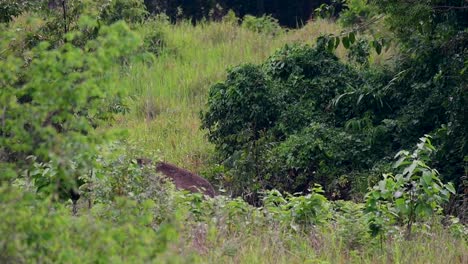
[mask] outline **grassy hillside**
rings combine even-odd
[[[209,86],[225,78],[227,68],[248,62],[259,63],[269,56],[275,50],[288,43],[314,43],[316,38],[322,34],[337,33],[341,30],[337,24],[324,20],[317,20],[298,30],[279,32],[275,35],[259,34],[229,23],[204,22],[195,26],[187,22],[181,22],[175,25],[159,26],[167,46],[154,63],[149,66],[145,64],[132,64],[116,83],[125,87],[132,96],[130,115],[119,116],[117,127],[127,129],[130,133],[128,139],[134,147],[147,155],[184,166],[199,173],[208,161],[213,149],[200,129],[199,113],[205,107]],[[345,58],[345,49],[339,48],[338,55]],[[379,59],[386,55],[375,56]],[[149,27],[141,30],[151,30]]]
[[[321,186],[313,185],[307,194],[289,194],[273,190],[261,190],[261,206],[254,207],[241,198],[223,194],[211,199],[196,193],[179,192],[151,167],[138,167],[134,158],[144,157],[166,161],[208,177],[218,172],[218,154],[201,126],[200,112],[207,109],[210,87],[227,79],[227,69],[246,63],[260,64],[285,44],[306,43],[315,46],[317,38],[324,34],[342,34],[342,27],[333,21],[317,19],[298,29],[257,32],[226,19],[222,22],[202,22],[194,25],[186,21],[170,24],[159,19],[126,23],[120,22],[97,26],[92,20],[82,22],[87,35],[71,34],[64,42],[60,30],[41,32],[57,25],[44,18],[35,17],[31,24],[27,13],[0,27],[6,38],[0,38],[0,66],[5,93],[0,96],[3,107],[0,154],[0,228],[0,263],[393,263],[468,263],[468,229],[456,218],[441,214],[442,207],[453,187],[440,182],[438,172],[431,169],[418,154],[432,151],[431,141],[424,137],[413,156],[403,153],[400,161],[405,167],[394,168],[395,177],[388,176],[367,193],[367,201],[329,201]],[[348,50],[341,45],[334,52],[340,60],[327,53],[338,69],[351,69],[358,72],[365,67],[348,61]],[[394,66],[393,55],[399,51],[394,46],[380,54],[371,51],[370,66]],[[401,180],[402,170],[414,172],[414,181],[424,186],[403,194],[410,184]],[[141,48],[154,33],[159,44],[145,47],[154,52],[154,60],[133,58],[148,56]],[[81,193],[76,216],[71,214],[74,191]],[[328,130],[305,130],[304,138],[325,134]],[[366,112],[363,119],[353,119],[359,128],[372,122]],[[101,132],[118,132],[104,145]],[[115,1],[123,5],[130,3],[142,5],[141,1]],[[415,216],[417,201],[423,204]],[[344,133],[336,133],[346,140],[350,138]],[[375,95],[366,90],[366,99]],[[46,39],[50,44],[37,44]],[[334,75],[327,77],[333,83]]]
[[[119,117],[115,127],[129,130],[128,141],[136,153],[171,162],[198,173],[202,173],[212,164],[213,146],[208,142],[204,131],[200,130],[199,112],[205,108],[208,90],[211,85],[224,79],[228,68],[248,62],[259,63],[285,44],[300,43],[314,44],[317,37],[323,34],[340,32],[341,28],[336,23],[324,20],[318,20],[309,23],[301,29],[284,31],[276,35],[259,34],[228,23],[211,22],[195,25],[184,22],[162,27],[167,45],[163,54],[151,65],[139,64],[131,65],[119,81],[132,94],[131,113]],[[232,201],[226,215],[217,215],[219,223],[199,223],[182,228],[179,242],[169,247],[162,258],[170,263],[176,253],[181,258],[173,261],[209,263],[462,263],[468,261],[466,243],[454,238],[443,229],[430,231],[430,237],[420,233],[412,241],[390,240],[381,243],[366,236],[362,216],[345,215],[339,221],[306,233],[297,233],[282,224],[264,223],[252,228],[248,226],[250,221],[255,221],[255,212],[251,211],[230,223],[227,217],[235,215],[235,208],[245,206]],[[390,51],[378,55],[374,53],[370,56],[373,65],[384,65],[394,51]],[[346,62],[346,50],[340,46],[335,53]]]

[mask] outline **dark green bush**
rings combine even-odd
[[[336,56],[329,52],[327,46],[319,45],[315,48],[297,45],[286,46],[275,53],[260,66],[246,65],[235,69],[246,69],[229,74],[226,81],[211,88],[207,110],[203,115],[203,126],[208,129],[210,141],[215,143],[227,168],[234,194],[252,197],[250,201],[258,200],[258,192],[263,189],[277,188],[286,191],[305,191],[314,183],[321,183],[329,197],[338,198],[356,197],[356,192],[362,192],[367,188],[365,181],[374,181],[378,171],[399,149],[410,146],[423,134],[432,133],[440,150],[433,161],[436,166],[446,172],[444,179],[458,181],[464,173],[464,158],[467,154],[466,142],[467,120],[463,103],[467,100],[463,80],[466,73],[464,64],[458,58],[467,51],[453,47],[454,59],[433,54],[437,49],[401,61],[397,68],[403,70],[396,72],[369,66],[367,60],[369,49],[366,41],[356,41],[351,51],[351,57],[360,65],[354,68],[339,61]],[[466,34],[459,32],[457,41],[463,42]],[[417,64],[430,59],[435,60],[427,64]],[[426,66],[432,64],[435,68],[431,69]],[[448,146],[457,146],[454,150]]]
[[[26,11],[35,10],[39,9],[44,6],[44,1],[40,0],[36,1],[20,0],[0,0],[0,23],[9,22],[13,19],[12,18],[17,16]]]
[[[247,143],[253,140],[260,138],[262,133],[272,127],[277,117],[277,112],[273,100],[273,95],[269,89],[265,74],[259,66],[248,64],[229,70],[226,82],[217,84],[211,88],[209,98],[209,110],[203,116],[203,127],[208,129],[210,141],[215,142],[218,149],[227,155],[231,155],[234,151],[239,150]]]
[[[304,191],[315,183],[323,184],[327,189],[328,193],[335,197],[347,197],[350,187],[346,185],[354,179],[349,179],[346,175],[364,168],[369,168],[367,163],[372,160],[368,157],[369,146],[366,145],[363,136],[350,134],[340,129],[317,123],[312,123],[303,130],[289,137],[271,150],[266,162],[270,176],[270,180],[275,183],[274,187],[290,191]],[[346,186],[340,186],[343,182]]]
[[[145,18],[148,14],[143,0],[105,0],[102,5],[100,14],[100,18],[107,24],[113,23],[119,20],[123,20],[129,23],[141,23]]]
[[[348,176],[352,171],[369,168],[372,160],[378,156],[366,157],[371,147],[365,136],[344,128],[346,120],[355,116],[354,107],[350,106],[333,107],[333,99],[347,91],[348,87],[364,86],[363,78],[354,70],[339,61],[336,56],[325,50],[304,46],[293,45],[284,47],[271,56],[261,67],[251,65],[247,65],[236,68],[229,73],[226,82],[211,87],[208,111],[203,114],[203,126],[209,130],[209,139],[214,142],[226,160],[224,161],[234,178],[230,185],[236,195],[250,195],[249,201],[257,199],[257,192],[265,188],[277,188],[289,192],[305,191],[315,183],[323,184],[329,195],[346,197],[350,189]]]

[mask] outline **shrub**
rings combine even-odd
[[[169,22],[167,17],[162,15],[156,17],[147,19],[145,22],[137,26],[136,27],[136,31],[141,35],[143,39],[143,43],[142,52],[149,52],[157,56],[162,54],[163,50],[167,47],[166,38],[166,28]]]
[[[352,46],[351,44],[349,48],[349,52],[347,55],[350,61],[357,63],[361,65],[368,66],[369,61],[370,49],[369,42],[365,39],[360,38]]]
[[[339,21],[342,25],[347,26],[351,26],[364,23],[370,19],[378,13],[374,5],[371,5],[368,0],[344,0],[344,10],[341,11],[339,15]]]
[[[334,198],[347,198],[351,189],[352,184],[346,175],[354,171],[367,167],[366,162],[369,148],[364,144],[364,138],[350,134],[339,129],[331,128],[321,124],[313,123],[302,131],[290,136],[271,150],[270,155],[266,162],[270,176],[270,180],[275,183],[275,187],[285,190],[304,191],[315,183],[323,184],[326,188],[328,194]]]
[[[275,220],[284,225],[289,225],[289,227],[297,231],[313,227],[317,225],[325,224],[331,216],[329,212],[330,205],[324,195],[321,186],[317,185],[311,189],[309,194],[305,195],[294,195],[286,194],[284,197],[279,191],[275,190],[267,191],[263,198],[263,202],[266,213]]]
[[[344,201],[340,200],[333,203],[333,219],[335,226],[335,230],[338,236],[349,249],[360,249],[365,246],[370,244],[372,241],[367,224],[368,218],[364,211],[364,205],[355,203],[350,201]]]
[[[21,14],[26,11],[34,10],[40,8],[42,4],[43,6],[43,1],[37,1],[17,0],[0,0],[0,23],[9,22],[15,17]]]
[[[83,49],[70,43],[80,32],[71,32],[65,37],[71,41],[52,51],[49,44],[44,42],[33,49],[33,60],[28,67],[22,68],[22,61],[14,55],[6,55],[1,61],[0,66],[3,76],[1,83],[3,91],[0,98],[3,108],[0,147],[0,163],[13,165],[17,172],[31,169],[33,164],[28,157],[33,155],[37,163],[44,163],[54,168],[53,172],[46,170],[50,178],[38,176],[37,188],[49,186],[48,191],[55,193],[60,189],[74,186],[77,179],[87,174],[92,165],[97,143],[102,142],[104,136],[94,130],[107,116],[106,99],[113,98],[122,94],[118,87],[108,87],[108,81],[113,63],[137,49],[140,44],[140,39],[136,34],[130,31],[125,23],[121,22],[108,26],[102,27],[97,38],[87,43]],[[6,37],[0,45],[8,50],[9,41]]]
[[[354,169],[366,168],[370,161],[363,156],[370,147],[364,145],[364,138],[352,132],[344,131],[340,124],[344,125],[342,120],[353,116],[352,107],[342,107],[333,109],[331,102],[349,86],[362,85],[363,80],[353,69],[340,62],[336,56],[323,49],[316,49],[309,46],[292,45],[284,47],[276,52],[260,66],[244,65],[230,70],[226,81],[211,87],[208,102],[208,110],[202,115],[203,127],[208,129],[209,140],[215,144],[233,178],[230,185],[235,195],[242,195],[253,203],[258,202],[258,192],[266,188],[276,188],[289,192],[305,191],[314,183],[322,183],[330,196],[334,191],[336,196],[347,196],[344,185],[340,193],[337,183],[333,184],[340,177],[346,182],[344,175]]]
[[[417,223],[437,214],[441,214],[442,210],[441,205],[449,201],[450,194],[455,194],[455,189],[451,183],[443,184],[440,179],[437,171],[425,164],[429,161],[429,155],[435,150],[431,143],[429,137],[422,137],[415,151],[411,154],[407,151],[401,151],[394,157],[399,158],[394,165],[397,168],[404,166],[403,171],[397,175],[389,174],[384,174],[384,179],[379,182],[366,196],[366,210],[370,213],[369,226],[373,235],[383,234],[389,225],[394,224],[406,225],[406,232],[407,238],[411,236],[412,228],[413,224]]]
[[[141,23],[145,19],[148,14],[143,0],[106,0],[102,5],[100,15],[100,19],[107,24],[111,24],[116,22],[120,20],[124,20],[128,23]]]
[[[281,31],[281,27],[278,22],[278,20],[269,15],[264,15],[260,17],[250,16],[252,15],[245,15],[242,22],[242,27],[257,33],[261,33],[269,35],[275,35],[280,33]]]
[[[267,81],[264,74],[259,66],[248,64],[229,70],[226,82],[217,84],[211,87],[208,101],[209,109],[202,115],[203,123],[202,127],[209,129],[209,137],[210,141],[215,142],[218,150],[227,155],[231,154],[235,151],[241,149],[243,145],[253,140],[257,140],[261,135],[261,133],[271,127],[274,123],[276,116],[276,110],[272,101],[273,97],[267,85]]]
[[[66,208],[49,201],[37,200],[32,194],[22,192],[9,186],[0,186],[0,216],[5,219],[0,225],[0,231],[2,235],[0,239],[0,262],[4,263],[59,262],[141,262],[150,262],[156,260],[161,253],[165,251],[169,242],[174,241],[177,237],[177,232],[171,224],[160,225],[153,225],[153,212],[154,202],[147,200],[140,203],[127,199],[119,198],[110,206],[102,204],[94,208],[89,215],[78,217],[71,216]]]
[[[236,26],[238,25],[240,20],[236,15],[236,14],[233,10],[229,10],[226,14],[222,19],[222,22],[227,24],[230,25]]]

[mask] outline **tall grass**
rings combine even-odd
[[[141,63],[131,64],[118,82],[128,90],[131,98],[131,113],[118,117],[116,127],[128,130],[128,142],[143,155],[171,162],[198,173],[202,172],[210,163],[213,153],[213,146],[207,141],[204,131],[200,130],[199,112],[204,109],[209,88],[212,84],[224,80],[227,68],[244,63],[260,63],[279,47],[289,43],[304,43],[313,44],[316,38],[322,34],[337,34],[342,30],[337,24],[323,19],[309,23],[299,30],[289,30],[273,36],[255,33],[238,26],[227,23],[206,22],[195,25],[184,21],[174,25],[165,24],[161,27],[166,45],[164,50],[152,65]],[[243,230],[227,233],[218,228],[204,230],[201,234],[192,231],[198,229],[191,226],[185,226],[179,242],[171,246],[161,257],[162,262],[218,263],[468,263],[468,255],[465,241],[456,239],[443,230],[417,236],[410,241],[400,240],[387,240],[381,245],[373,245],[374,241],[356,248],[349,245],[332,224],[324,228],[309,233],[297,233],[277,227],[267,227],[256,230]],[[371,63],[382,64],[389,56],[389,52],[380,55],[372,54]],[[340,46],[336,52],[338,57],[346,60],[346,50]]]
[[[244,63],[260,63],[280,47],[289,43],[315,43],[315,39],[322,34],[338,34],[342,30],[338,24],[327,20],[315,20],[297,30],[288,30],[275,35],[270,35],[255,33],[231,23],[215,22],[204,22],[194,25],[186,21],[174,25],[161,24],[157,30],[162,31],[166,45],[162,53],[153,64],[132,64],[118,83],[125,86],[132,96],[132,114],[120,118],[117,127],[128,129],[131,144],[153,158],[157,158],[178,164],[199,173],[209,162],[213,148],[207,141],[200,129],[199,113],[205,106],[208,90],[211,85],[222,80],[226,74],[226,69]],[[342,59],[346,59],[346,50],[340,46],[335,53]],[[145,31],[151,31],[155,24],[151,23],[141,29]],[[386,55],[375,56],[378,62]]]
[[[181,22],[175,25],[163,24],[159,30],[163,32],[166,48],[152,65],[142,64],[132,64],[118,83],[125,86],[132,96],[132,110],[130,115],[119,117],[117,127],[127,129],[129,133],[129,141],[147,155],[178,164],[199,173],[206,166],[213,149],[204,136],[204,132],[200,130],[199,114],[205,104],[209,87],[213,84],[222,80],[226,74],[226,69],[244,63],[260,63],[278,48],[287,43],[310,43],[322,33],[336,33],[340,31],[340,27],[330,21],[320,20],[309,24],[300,30],[292,30],[274,35],[258,34],[231,23],[213,22],[204,22],[194,26],[188,22]],[[339,49],[337,55],[342,56],[343,51]]]
[[[175,255],[182,257],[182,262],[199,263],[285,263],[291,264],[308,263],[338,264],[357,263],[379,264],[390,263],[413,263],[462,264],[468,262],[467,244],[463,240],[457,239],[447,232],[442,230],[429,234],[420,234],[411,240],[397,239],[385,241],[382,245],[376,245],[375,241],[371,241],[366,245],[352,249],[333,228],[333,225],[325,228],[317,228],[317,230],[303,233],[297,233],[277,227],[258,229],[252,233],[239,231],[230,234],[220,233],[209,238],[209,234],[205,235],[198,232],[193,232],[197,227],[185,233],[190,235],[180,236],[180,242],[163,254],[162,259],[170,259]]]

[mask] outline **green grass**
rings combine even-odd
[[[161,258],[169,261],[175,255],[183,258],[182,262],[207,263],[314,263],[344,264],[349,263],[367,263],[371,264],[386,263],[468,263],[468,253],[466,243],[462,240],[456,239],[445,231],[441,230],[428,234],[419,234],[410,240],[400,239],[390,239],[380,245],[376,239],[368,244],[352,248],[340,236],[332,225],[326,228],[320,228],[304,233],[297,233],[277,227],[267,227],[249,232],[240,230],[236,232],[228,234],[220,232],[210,239],[203,236],[197,230],[200,226],[189,226],[185,232],[186,236],[180,237],[181,241],[167,251]]]
[[[436,225],[435,229],[416,232],[411,241],[394,236],[381,243],[368,235],[366,221],[330,221],[322,226],[309,229],[305,233],[291,230],[289,222],[279,224],[255,208],[243,210],[241,204],[219,197],[224,203],[206,201],[196,207],[197,202],[185,203],[174,202],[174,194],[165,200],[157,196],[151,197],[156,206],[152,207],[124,198],[97,204],[91,209],[81,206],[79,216],[70,216],[70,206],[39,200],[26,192],[16,192],[0,188],[0,215],[5,221],[0,227],[4,239],[0,241],[0,263],[40,262],[49,263],[57,262],[70,263],[74,262],[151,263],[468,263],[467,239],[453,237],[448,230]],[[153,64],[132,63],[122,71],[116,71],[116,80],[108,87],[119,86],[127,90],[131,113],[117,116],[112,129],[129,131],[122,139],[126,140],[131,153],[164,160],[199,173],[209,167],[213,161],[214,147],[209,143],[200,127],[199,112],[204,109],[209,86],[224,79],[227,68],[248,62],[260,63],[276,49],[288,43],[314,43],[314,39],[324,33],[339,33],[342,29],[336,24],[322,19],[305,25],[302,29],[284,32],[275,36],[256,34],[240,27],[225,23],[206,22],[195,26],[187,22],[161,25],[167,47]],[[372,64],[384,64],[391,52],[380,55],[372,54]],[[119,179],[133,176],[127,171],[116,170],[106,177]],[[197,222],[190,209],[202,214],[210,211],[214,213]],[[346,58],[346,49],[339,47],[336,54],[342,59]],[[156,189],[148,177],[143,189]],[[138,30],[151,32],[153,24],[149,23]],[[169,218],[168,223],[157,223],[156,218]],[[360,243],[351,243],[346,237],[355,239]],[[162,198],[167,190],[159,187]],[[79,199],[83,206],[88,201]],[[134,185],[144,185],[135,181]],[[163,247],[168,240],[168,248]]]
[[[131,114],[118,116],[114,128],[128,130],[128,143],[141,154],[151,158],[164,160],[199,173],[211,164],[215,148],[207,141],[204,131],[200,130],[199,112],[204,109],[209,88],[213,84],[223,80],[226,74],[226,69],[244,63],[260,63],[275,50],[287,43],[306,43],[313,44],[315,38],[324,33],[340,33],[340,26],[328,21],[320,20],[308,24],[301,29],[288,31],[276,36],[268,36],[254,33],[240,27],[224,23],[204,23],[194,26],[186,22],[161,27],[168,45],[162,55],[151,65],[142,63],[132,64],[120,79],[117,84],[126,87],[131,97]],[[167,262],[232,263],[468,263],[466,241],[453,238],[446,231],[440,230],[429,234],[417,236],[410,241],[400,240],[390,240],[385,242],[382,249],[373,242],[352,250],[336,231],[332,223],[329,227],[304,234],[295,233],[281,228],[267,227],[258,230],[240,229],[235,232],[223,232],[223,228],[216,228],[197,238],[196,228],[189,225],[182,228],[180,241],[172,245],[161,257]],[[391,52],[380,55],[373,54],[371,61],[375,64],[384,64]],[[337,55],[344,60],[347,54],[344,48],[338,47]]]
[[[174,26],[169,25],[164,28],[168,50],[158,57],[153,65],[149,66],[141,64],[132,65],[125,77],[121,80],[122,84],[128,87],[130,93],[136,95],[132,107],[132,114],[119,118],[118,127],[129,129],[129,140],[144,152],[157,157],[183,166],[192,170],[199,171],[207,161],[212,150],[212,146],[207,142],[200,128],[199,113],[203,109],[209,86],[224,79],[226,69],[245,62],[259,62],[268,56],[271,52],[282,44],[280,37],[273,38],[259,35],[237,27],[221,23],[212,23],[202,24],[195,27],[188,23],[180,23]]]
[[[182,22],[175,25],[164,25],[161,29],[164,35],[167,45],[162,55],[150,66],[146,64],[133,64],[119,81],[119,85],[124,85],[133,97],[131,114],[119,117],[116,127],[126,129],[130,132],[128,139],[134,147],[139,149],[147,155],[177,164],[197,172],[201,171],[209,161],[213,148],[207,141],[200,129],[199,113],[204,108],[209,88],[212,84],[223,80],[226,74],[226,69],[244,63],[260,63],[278,48],[287,43],[310,43],[322,33],[339,32],[339,27],[329,21],[319,21],[310,24],[300,30],[294,30],[274,36],[270,36],[254,33],[240,27],[225,23],[202,23],[196,26],[186,22]],[[340,48],[337,53],[344,53]]]
[[[195,26],[187,22],[181,22],[175,25],[164,24],[159,28],[163,33],[166,44],[165,50],[152,65],[142,64],[132,64],[122,78],[118,81],[120,85],[124,85],[133,97],[131,114],[119,117],[116,127],[126,129],[130,132],[128,139],[134,147],[149,156],[171,162],[197,172],[201,171],[209,164],[213,149],[200,129],[199,113],[204,108],[209,88],[213,84],[222,80],[226,75],[226,69],[245,63],[261,63],[278,48],[289,43],[304,43],[313,44],[316,38],[322,34],[339,33],[342,29],[336,24],[326,20],[317,20],[306,25],[298,30],[290,30],[274,36],[258,34],[228,23],[206,22]],[[377,56],[375,53],[372,60],[379,63],[388,57],[388,53]],[[336,52],[340,58],[346,59],[346,51],[341,45]],[[152,29],[143,27],[144,32]]]

